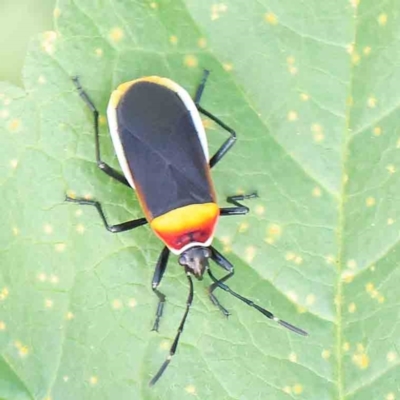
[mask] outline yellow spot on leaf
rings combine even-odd
[[[296,256],[296,254],[292,252],[288,252],[287,254],[286,252],[285,259],[288,261],[294,260],[294,259]]]
[[[19,229],[17,227],[13,227],[12,230],[13,235],[15,236],[19,235]]]
[[[350,4],[351,4],[353,8],[357,8],[360,2],[360,0],[350,0]]]
[[[5,119],[9,117],[9,111],[7,109],[3,109],[1,110],[0,111],[0,118]]]
[[[287,296],[291,301],[296,302],[297,302],[298,298],[297,294],[293,291],[289,291],[288,293],[287,291]]]
[[[130,298],[128,304],[129,307],[132,308],[136,307],[137,303],[137,302],[134,298]]]
[[[64,243],[59,243],[54,246],[55,247],[55,251],[58,252],[64,252],[66,248],[66,244]]]
[[[48,31],[43,33],[42,37],[41,46],[44,51],[50,54],[54,53],[55,49],[55,43],[57,39],[57,33],[54,31]]]
[[[98,57],[102,57],[103,55],[103,49],[101,48],[96,48],[95,51],[96,56]]]
[[[391,218],[388,218],[387,220],[387,224],[390,225],[394,224],[395,220]]]
[[[378,126],[376,126],[375,128],[374,126],[373,133],[376,136],[380,136],[382,133],[382,128]]]
[[[312,192],[312,195],[315,197],[321,197],[322,193],[320,188],[319,187],[315,187]]]
[[[82,234],[85,232],[85,228],[83,224],[78,224],[76,227],[76,229],[77,233]]]
[[[385,398],[385,400],[395,400],[395,394],[392,392],[391,392],[387,394]]]
[[[295,111],[290,111],[287,116],[287,119],[290,121],[296,121],[298,118],[298,113]]]
[[[289,69],[290,74],[295,75],[298,73],[298,68],[294,66],[291,66],[287,69]]]
[[[346,343],[343,343],[342,347],[343,351],[347,352],[348,351],[350,350],[350,343],[348,342],[344,342]]]
[[[170,342],[166,340],[163,340],[160,344],[160,348],[161,350],[165,350],[169,349],[170,345]]]
[[[0,321],[0,331],[4,331],[6,329],[6,325],[4,321]]]
[[[264,15],[264,17],[265,21],[271,25],[277,25],[278,23],[278,18],[274,13],[270,12],[269,12]]]
[[[308,305],[309,306],[314,304],[316,300],[316,298],[314,294],[308,294],[306,297],[306,305]]]
[[[14,159],[10,161],[10,167],[14,169],[17,168],[18,164],[18,160],[16,159]]]
[[[260,216],[263,215],[264,215],[265,211],[265,207],[263,205],[259,205],[255,207],[255,213]]]
[[[232,71],[233,69],[233,64],[229,63],[224,63],[223,65],[223,69],[228,72]]]
[[[45,273],[39,273],[37,277],[39,281],[44,282],[47,280],[47,277]]]
[[[49,299],[45,299],[45,302],[44,303],[46,308],[53,308],[54,302],[53,304],[53,300]]]
[[[247,222],[243,222],[241,223],[240,224],[238,230],[239,233],[243,233],[247,231],[249,227],[249,224]]]
[[[7,287],[5,287],[1,290],[0,295],[0,300],[5,300],[9,295],[9,291]]]
[[[216,20],[220,18],[220,13],[226,12],[227,8],[226,4],[222,3],[218,3],[220,4],[213,4],[211,7],[211,20]]]
[[[151,8],[154,9],[158,9],[158,4],[154,2],[151,2],[150,5]]]
[[[123,30],[119,27],[113,27],[109,33],[109,39],[114,42],[116,43],[121,41],[123,39],[124,35],[124,34]]]
[[[18,119],[13,119],[8,123],[8,127],[9,131],[14,132],[20,130],[21,126],[21,121]]]
[[[190,394],[194,394],[192,395],[196,394],[196,389],[194,385],[189,385],[185,387],[185,391]]]
[[[390,165],[386,166],[387,171],[392,174],[394,174],[396,171],[396,167],[392,164],[388,164]]]
[[[29,348],[25,345],[20,342],[20,341],[16,341],[15,340],[14,345],[17,349],[20,356],[20,357],[24,357],[28,355],[29,353]]]
[[[122,304],[121,300],[117,299],[114,299],[112,302],[112,308],[115,309],[121,309],[123,304]]]
[[[375,205],[376,203],[376,201],[374,197],[369,197],[366,199],[366,203],[367,207],[371,207]]]
[[[342,272],[341,277],[342,281],[345,283],[351,283],[353,281],[354,277],[354,272],[352,271],[346,270]]]
[[[353,53],[354,49],[354,43],[350,43],[352,44],[348,44],[346,47],[346,49],[347,53],[351,55]]]
[[[286,60],[288,64],[294,64],[295,62],[295,58],[292,56],[288,56]]]
[[[325,359],[329,359],[331,355],[331,351],[326,349],[324,349],[321,354],[322,358]]]
[[[207,118],[203,118],[205,119],[202,119],[202,123],[204,127],[207,130],[216,128],[215,127],[214,122],[211,120]]]
[[[353,259],[349,260],[348,259],[347,266],[347,267],[353,270],[357,268],[357,262]]]
[[[38,82],[39,84],[43,84],[46,83],[46,78],[42,75],[41,74],[38,78]]]
[[[351,56],[352,64],[354,65],[358,65],[360,62],[360,55],[355,51],[354,50]]]
[[[302,264],[303,260],[301,256],[296,256],[294,260],[295,264],[299,265]]]
[[[171,36],[170,36],[169,40],[171,44],[176,45],[178,43],[178,39],[177,36],[173,35]]]
[[[53,231],[53,229],[51,225],[49,224],[45,224],[43,227],[43,231],[47,234],[51,234]]]
[[[99,118],[99,123],[101,126],[105,126],[107,123],[107,119],[104,115],[100,115]]]
[[[50,280],[51,283],[54,284],[58,284],[59,282],[59,277],[56,275],[51,275]]]
[[[98,377],[96,376],[91,376],[89,379],[90,384],[92,385],[96,385],[98,382]]]
[[[354,313],[356,310],[356,304],[353,302],[349,304],[348,308],[348,312],[350,313]]]
[[[292,391],[291,388],[292,387],[286,386],[282,389],[285,393],[290,394],[291,394]]]
[[[393,362],[397,360],[397,353],[393,351],[389,351],[391,352],[388,352],[386,357],[388,362],[392,363]]]
[[[300,96],[301,100],[306,101],[308,101],[310,97],[307,93],[301,93]]]
[[[353,363],[358,367],[361,369],[365,369],[368,368],[370,360],[365,350],[364,346],[360,343],[358,344],[357,345],[357,351],[353,354],[352,359]]]
[[[372,50],[370,46],[367,46],[363,48],[363,54],[366,56],[370,55],[371,51]]]
[[[205,48],[207,46],[207,42],[205,38],[203,37],[201,38],[199,38],[197,43],[200,48]]]
[[[325,258],[326,263],[330,265],[335,263],[335,256],[334,256],[330,254],[331,255],[327,255]]]
[[[198,63],[198,58],[193,55],[186,55],[184,58],[184,65],[191,68],[197,67]]]
[[[382,13],[378,16],[377,20],[379,25],[384,26],[386,25],[388,18],[387,14],[386,13]]]
[[[245,258],[248,263],[251,263],[253,260],[256,254],[256,248],[253,246],[248,246],[245,250]]]
[[[289,359],[290,361],[295,363],[296,361],[297,363],[297,354],[293,352],[289,354]]]
[[[365,286],[365,291],[366,289],[367,293],[371,293],[373,292],[375,288],[373,283],[372,282],[368,282]]]
[[[74,314],[73,313],[69,311],[69,313],[68,311],[65,317],[67,320],[72,320],[74,318]]]
[[[53,14],[54,18],[59,18],[61,14],[61,12],[60,8],[56,7],[55,9],[54,7]]]
[[[301,394],[303,391],[303,386],[300,384],[295,384],[292,389],[293,389],[293,393],[297,395]]]
[[[377,103],[377,99],[373,96],[370,96],[367,101],[367,103],[368,107],[373,108],[375,108]]]

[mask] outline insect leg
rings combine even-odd
[[[270,319],[276,322],[282,326],[296,333],[305,336],[309,334],[301,329],[296,327],[289,323],[278,318],[273,314],[269,311],[261,307],[252,301],[246,298],[235,292],[222,282],[222,280],[218,280],[212,273],[209,268],[207,271],[209,275],[216,285],[217,286],[240,300],[249,306],[254,308],[260,312],[265,316]]]
[[[230,136],[221,146],[217,151],[211,158],[209,164],[211,168],[221,160],[224,156],[230,149],[236,141],[236,132],[218,118],[206,110],[199,104],[209,75],[211,71],[204,70],[203,76],[201,82],[198,87],[195,96],[194,101],[198,111],[212,120],[225,130],[229,132]]]
[[[246,199],[250,199],[258,197],[258,195],[255,191],[254,193],[247,195],[240,195],[230,196],[225,200],[229,203],[235,205],[235,207],[228,207],[220,208],[220,215],[222,216],[233,215],[244,215],[248,213],[250,209],[246,206],[238,202]]]
[[[106,218],[102,208],[101,204],[97,201],[82,199],[76,199],[66,196],[65,201],[79,204],[84,205],[89,205],[94,206],[97,210],[102,220],[105,227],[109,232],[114,233],[122,232],[134,229],[140,226],[147,224],[147,220],[144,217],[129,221],[120,224],[114,225],[109,225]]]
[[[234,144],[236,140],[236,132],[218,118],[206,110],[197,103],[197,108],[201,113],[209,118],[215,122],[230,134],[230,136],[220,147],[217,151],[211,158],[209,162],[210,168],[214,167],[225,155],[231,148]]]
[[[163,276],[166,269],[169,257],[170,251],[165,245],[158,259],[154,273],[152,281],[152,290],[157,296],[159,300],[157,307],[155,321],[153,325],[152,331],[158,331],[159,325],[160,320],[162,316],[165,303],[166,297],[163,293],[158,290],[157,288],[161,282]]]
[[[158,380],[162,375],[169,364],[171,360],[177,349],[181,333],[182,333],[193,299],[193,283],[189,273],[187,273],[187,277],[189,282],[189,292],[186,304],[186,309],[184,315],[178,328],[178,331],[176,335],[172,345],[170,349],[169,354],[164,362],[156,374],[149,383],[149,386],[153,386]]]
[[[194,101],[196,105],[197,106],[198,106],[202,95],[210,72],[209,70],[204,69],[202,79],[196,91]]]
[[[229,272],[228,274],[217,282],[223,282],[231,278],[234,274],[234,268],[232,264],[220,253],[213,247],[211,245],[211,259],[215,262],[220,266]],[[208,291],[211,302],[220,309],[221,312],[226,316],[230,315],[229,311],[224,308],[216,297],[212,292],[219,286],[215,282],[209,286]]]
[[[79,94],[85,103],[93,113],[94,122],[95,144],[95,150],[97,166],[105,173],[109,176],[113,178],[126,186],[131,187],[130,185],[124,176],[106,163],[101,160],[100,148],[99,133],[99,115],[98,111],[86,92],[83,89],[80,84],[78,77],[73,77],[72,80],[77,89]]]

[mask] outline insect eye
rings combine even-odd
[[[211,257],[211,253],[210,249],[206,248],[204,248],[203,251],[203,253],[206,258],[210,258]]]
[[[183,266],[186,265],[187,261],[186,262],[186,257],[183,255],[182,254],[179,258],[178,263],[179,261],[179,264]]]

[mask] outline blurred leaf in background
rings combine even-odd
[[[31,42],[23,72],[24,90],[7,83],[0,84],[0,171],[2,228],[0,232],[1,265],[0,286],[0,398],[9,399],[221,399],[393,400],[399,397],[400,308],[398,304],[400,217],[400,67],[400,1],[276,1],[118,0],[60,0],[54,10],[55,30],[44,33]],[[111,90],[122,82],[146,75],[163,75],[175,80],[193,94],[205,68],[212,70],[202,105],[238,131],[237,145],[212,172],[222,206],[227,195],[257,190],[260,197],[248,203],[252,211],[245,217],[221,219],[214,244],[236,265],[236,276],[229,282],[232,288],[275,312],[278,316],[310,332],[309,338],[297,337],[222,292],[217,295],[232,314],[227,321],[207,298],[207,279],[196,283],[194,304],[176,357],[156,387],[150,390],[146,385],[164,360],[185,307],[187,283],[181,268],[172,256],[162,289],[168,296],[159,334],[150,331],[157,301],[149,285],[161,246],[148,227],[116,236],[106,232],[95,210],[63,203],[65,191],[101,201],[112,224],[141,216],[135,193],[103,176],[95,165],[92,117],[70,80],[76,74],[101,113],[103,158],[118,168],[106,126],[105,109]],[[216,126],[205,119],[211,154],[226,136]]]
[[[5,80],[19,85],[23,85],[22,80],[21,72],[29,40],[35,35],[43,31],[53,29],[53,12],[55,0],[1,0],[0,6],[0,80]]]

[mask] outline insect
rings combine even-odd
[[[209,73],[206,69],[193,101],[186,90],[170,79],[153,76],[145,77],[121,84],[112,94],[107,109],[108,122],[113,143],[123,175],[102,160],[100,152],[99,131],[99,113],[87,93],[83,90],[77,77],[73,81],[82,99],[93,113],[94,123],[95,154],[98,167],[107,175],[136,191],[144,217],[114,225],[109,225],[100,202],[86,199],[66,197],[66,201],[95,207],[108,231],[114,233],[129,231],[148,223],[154,232],[164,244],[156,264],[151,286],[158,299],[153,330],[158,331],[160,320],[163,314],[166,297],[158,288],[164,275],[171,252],[177,255],[188,279],[189,289],[185,312],[167,357],[149,384],[154,385],[165,371],[176,351],[193,299],[193,287],[192,276],[201,280],[206,271],[213,282],[207,290],[212,303],[226,316],[230,315],[228,310],[222,306],[214,293],[216,288],[220,288],[284,327],[298,334],[306,336],[306,332],[276,317],[272,313],[232,290],[224,283],[234,275],[234,266],[211,245],[217,222],[220,216],[245,215],[250,209],[242,204],[243,200],[254,198],[256,194],[229,196],[226,201],[233,207],[218,207],[210,171],[232,147],[237,139],[235,131],[200,105],[201,99]],[[206,134],[200,117],[200,112],[228,132],[229,136],[210,159],[208,150]],[[228,272],[222,279],[217,279],[211,271],[209,260],[214,262]]]

